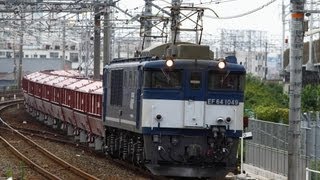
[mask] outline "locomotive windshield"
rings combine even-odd
[[[244,89],[245,76],[243,74],[225,73],[218,72],[214,71],[209,71],[208,76],[208,90],[228,90],[243,91]]]
[[[163,88],[176,89],[180,89],[182,85],[182,72],[178,70],[171,71],[155,70],[146,70],[144,73],[144,87],[147,88]]]

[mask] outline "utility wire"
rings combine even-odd
[[[272,0],[267,3],[257,8],[252,10],[238,15],[223,17],[206,16],[204,16],[210,18],[215,19],[232,19],[241,17],[251,14],[260,10],[268,6],[276,1],[277,0]]]
[[[220,4],[228,2],[236,1],[240,1],[238,0],[211,0],[206,2],[202,2],[201,0],[200,1],[199,3],[195,3],[194,5],[198,5],[213,4]]]

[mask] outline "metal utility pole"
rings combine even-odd
[[[103,45],[104,46],[103,49],[104,49],[103,54],[104,59],[103,62],[103,66],[107,65],[111,60],[111,42],[112,44],[111,37],[111,22],[110,24],[111,17],[110,19],[111,12],[111,8],[108,4],[106,7],[106,12],[104,14],[104,23],[103,34],[104,32]],[[109,3],[112,4],[112,1],[114,0],[109,0]]]
[[[303,14],[305,0],[290,0],[291,9],[290,34],[291,34],[290,43],[290,75],[289,106],[289,119],[288,142],[288,179],[293,180],[298,180],[302,178],[299,175],[299,163],[300,137],[301,133],[300,130],[301,116],[300,118],[301,110],[301,99],[302,77],[302,71],[303,49],[303,45],[304,31],[303,27],[304,17],[304,12]]]
[[[172,11],[172,15],[171,15],[173,19],[172,18],[171,31],[171,41],[172,43],[179,42],[180,40],[180,7],[181,3],[180,0],[172,0],[172,5],[175,9],[176,10]]]
[[[90,40],[90,30],[87,25],[87,27],[84,29],[82,29],[81,38],[81,42],[79,45],[79,51],[80,51],[78,56],[79,58],[80,63],[79,64],[79,68],[78,66],[79,73],[83,73],[81,72],[83,71],[85,77],[88,77],[89,73],[89,61],[91,57],[92,47],[91,49]]]
[[[306,70],[310,71],[314,71],[315,69],[313,63],[313,34],[310,34],[309,39],[309,59],[306,65]],[[309,25],[310,23],[309,31],[312,32],[313,30],[313,14],[311,12],[310,16],[310,18]],[[310,9],[313,10],[313,0],[311,0],[310,3]]]
[[[145,39],[144,40],[144,47],[142,48],[147,48],[151,46],[151,42],[152,28],[152,22],[150,17],[152,17],[152,0],[145,0],[145,10],[144,15],[145,19],[144,24],[144,31],[145,29],[144,35]]]
[[[101,44],[100,39],[100,35],[101,29],[100,31],[101,26],[100,17],[99,6],[96,6],[94,12],[95,12],[94,19],[94,25],[95,23],[94,30],[94,74],[93,79],[96,80],[100,80],[100,46]]]
[[[267,60],[268,52],[268,42],[266,42],[265,45],[265,57],[264,61],[265,59],[264,64],[264,68],[265,66],[264,71],[264,78],[263,76],[264,80],[267,80],[267,73],[268,69],[267,67],[268,63],[267,62],[268,58]]]

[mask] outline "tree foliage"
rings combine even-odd
[[[304,112],[309,111],[319,111],[320,109],[320,89],[320,85],[306,85],[303,89],[301,95],[301,99],[302,109]]]
[[[281,85],[277,83],[269,82],[262,81],[255,77],[248,74],[246,81],[245,96],[245,109],[247,110],[249,109],[254,112],[255,117],[259,119],[264,120],[275,122],[279,122],[288,123],[288,112],[289,114],[288,105],[289,99],[287,95],[283,93],[283,89]],[[249,111],[245,111],[245,113]]]
[[[245,115],[254,114],[254,117],[263,120],[275,122],[279,122],[288,123],[289,105],[289,96],[283,93],[283,88],[281,84],[262,81],[256,77],[248,75],[246,80],[245,97]],[[301,98],[302,112],[313,111],[320,111],[320,85],[306,85],[302,90],[301,94]]]
[[[283,123],[288,124],[289,114],[289,109],[287,108],[282,108],[274,106],[259,106],[255,108],[256,116],[256,118],[264,120],[266,120],[277,123]]]

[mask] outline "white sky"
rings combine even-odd
[[[281,13],[281,0],[277,0],[271,4],[251,14],[236,18],[216,20],[208,19],[209,23],[207,24],[211,24],[220,28],[233,29],[245,29],[266,31],[272,34],[281,34],[282,30]],[[236,16],[250,11],[258,8],[271,1],[269,0],[238,0],[215,5],[210,5],[210,8],[215,10],[216,13],[221,17],[225,17]]]
[[[281,35],[282,31],[281,8],[282,0],[274,0],[276,1],[267,6],[251,14],[242,17],[230,19],[218,20],[209,18],[206,16],[215,16],[211,11],[205,11],[204,26],[204,33],[211,33],[215,29],[219,29],[223,28],[228,29],[237,29],[256,30],[267,31],[269,35]],[[245,13],[263,6],[273,0],[182,0],[183,3],[193,3],[198,6],[210,8],[216,12],[220,17],[227,17],[234,16]],[[142,0],[121,0],[117,5],[123,9],[132,9],[138,7],[141,11],[144,1]],[[155,0],[152,2],[162,7],[165,6],[169,6],[170,0]],[[219,1],[222,3],[216,4],[216,3],[215,2]],[[285,0],[286,4],[288,4],[288,0]]]

